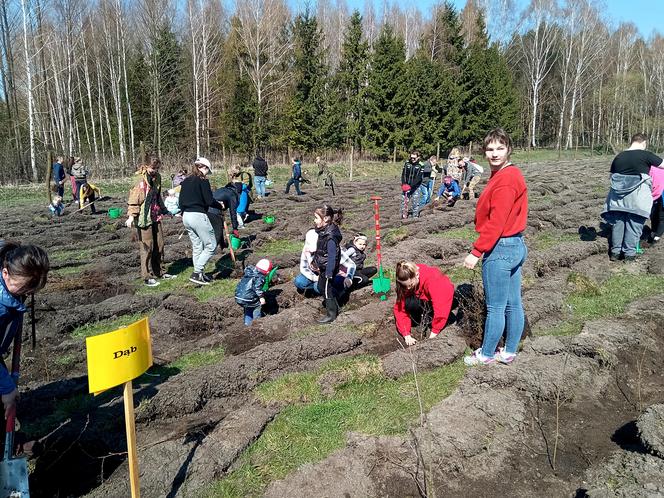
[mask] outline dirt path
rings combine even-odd
[[[258,215],[241,234],[245,242],[235,269],[225,255],[216,261],[216,275],[221,279],[208,289],[196,289],[188,281],[190,246],[179,219],[165,220],[166,257],[178,279],[148,292],[140,286],[137,249],[128,228],[104,215],[71,214],[53,222],[32,212],[3,213],[2,238],[18,238],[48,247],[54,271],[37,307],[38,349],[24,352],[23,378],[29,379],[22,401],[22,421],[31,440],[34,470],[31,476],[33,496],[125,496],[126,480],[121,398],[114,390],[92,399],[87,393],[83,334],[91,324],[150,313],[155,359],[161,365],[136,382],[142,490],[145,496],[195,496],[212,481],[232,470],[243,450],[255,442],[284,406],[259,402],[253,390],[262,383],[295,372],[312,372],[333,359],[364,354],[379,355],[384,376],[395,379],[412,374],[413,364],[422,371],[452,363],[481,339],[482,312],[472,300],[481,276],[459,268],[471,243],[475,200],[459,202],[454,208],[427,206],[418,220],[400,220],[398,182],[386,180],[339,184],[334,199],[329,191],[307,188],[305,197],[286,196],[279,192],[252,206],[260,213],[276,215],[275,225],[265,225]],[[630,480],[629,474],[608,484],[601,469],[625,461],[622,453],[639,441],[631,425],[647,406],[661,401],[661,380],[664,289],[642,298],[638,287],[623,289],[628,310],[597,317],[573,299],[597,299],[617,285],[663,274],[664,249],[652,246],[636,264],[608,263],[606,238],[599,217],[607,183],[604,164],[579,162],[524,166],[532,206],[526,236],[529,254],[524,271],[524,302],[532,335],[514,366],[469,370],[453,394],[435,406],[407,437],[373,437],[349,433],[347,446],[316,464],[306,466],[267,487],[267,496],[446,496],[489,496],[497,492],[525,496],[563,496],[584,489],[592,496],[614,491]],[[357,232],[374,233],[370,194],[381,194],[385,268],[392,268],[402,257],[441,267],[458,283],[463,310],[455,312],[458,319],[437,341],[422,341],[412,352],[405,352],[395,337],[391,308],[394,297],[382,303],[367,289],[355,292],[332,327],[317,326],[321,302],[301,297],[293,288],[304,233],[311,226],[313,208],[326,200],[345,209],[344,237]],[[270,291],[269,315],[245,330],[232,293],[242,262],[250,264],[267,255],[279,266],[281,282]],[[662,460],[647,461],[651,474],[664,478]],[[100,202],[101,210],[124,204],[121,198]],[[79,479],[59,478],[76,466]],[[647,477],[640,489],[655,493]],[[631,461],[624,467],[639,472],[639,463]],[[565,329],[575,335],[551,336]],[[219,351],[224,360],[211,361]]]

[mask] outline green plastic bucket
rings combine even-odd
[[[264,217],[263,220],[266,224],[273,224],[275,221],[275,217],[272,215],[268,215]]]
[[[122,213],[122,209],[120,208],[111,208],[108,210],[108,214],[111,219],[116,219],[120,217]]]
[[[242,243],[241,239],[236,237],[233,235],[232,234],[230,238],[231,242],[231,246],[233,250],[237,250],[241,247]]]

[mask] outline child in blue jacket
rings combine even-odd
[[[457,181],[450,176],[445,176],[442,184],[438,192],[437,201],[442,195],[447,202],[448,206],[454,206],[457,200],[459,200],[461,196],[461,190]]]
[[[236,303],[243,307],[244,311],[244,323],[247,327],[256,319],[261,317],[261,307],[265,302],[263,287],[268,274],[272,269],[272,263],[267,259],[260,259],[254,267],[250,265],[246,267],[242,278],[236,287],[235,296]]]

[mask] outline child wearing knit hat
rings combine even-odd
[[[263,287],[267,276],[273,267],[272,263],[267,259],[262,259],[257,262],[255,266],[249,265],[245,268],[244,275],[236,287],[235,296],[236,303],[243,307],[244,311],[244,322],[245,326],[249,326],[253,321],[261,316],[261,306],[265,304],[264,292]]]

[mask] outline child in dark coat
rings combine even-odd
[[[347,245],[346,250],[347,256],[355,263],[356,267],[355,273],[353,277],[353,289],[358,289],[364,287],[370,282],[370,278],[374,276],[377,272],[377,267],[365,267],[364,264],[366,257],[365,250],[367,246],[368,239],[366,235],[360,233],[355,236],[352,242]]]
[[[246,267],[242,278],[236,287],[235,296],[236,303],[243,307],[244,311],[244,323],[247,327],[256,319],[261,317],[261,306],[265,304],[264,292],[263,287],[265,283],[266,277],[272,269],[272,263],[267,259],[260,259],[254,267],[250,265]]]

